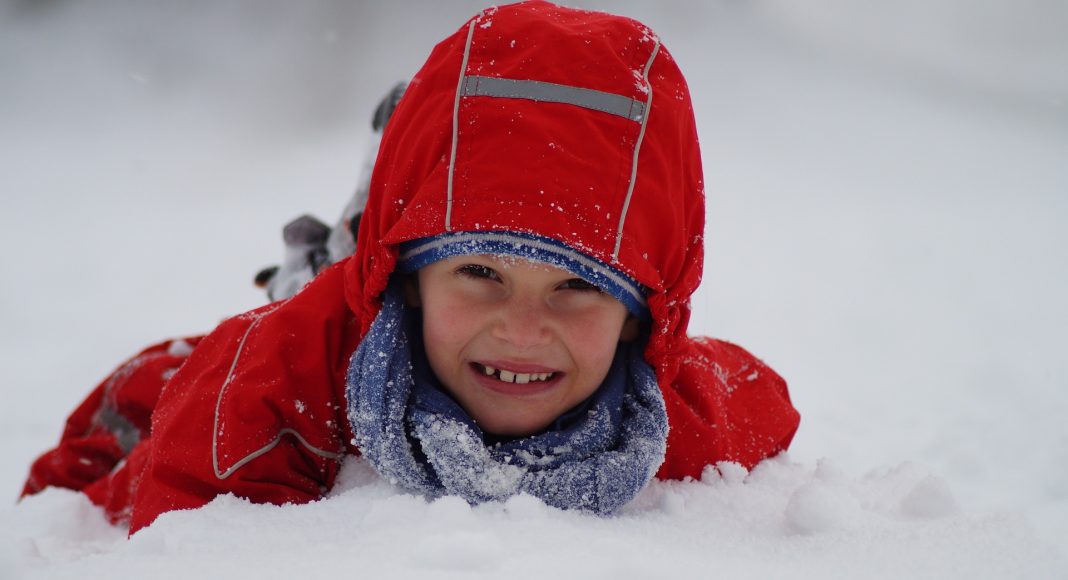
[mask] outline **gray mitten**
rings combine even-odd
[[[320,271],[331,263],[326,247],[326,243],[331,231],[329,227],[313,216],[303,215],[289,222],[283,229],[285,248],[283,264],[262,270],[256,277],[257,286],[266,288],[269,299],[273,301],[287,298],[295,294]]]
[[[354,195],[346,205],[340,218],[334,228],[329,227],[313,216],[303,215],[290,222],[284,228],[285,253],[282,265],[264,268],[255,277],[255,286],[266,289],[270,301],[282,300],[296,294],[305,284],[326,267],[352,254],[355,250],[356,233],[362,213],[367,201],[371,175],[384,128],[402,96],[407,85],[403,82],[397,84],[380,102],[372,117],[372,136]]]

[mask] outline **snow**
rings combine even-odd
[[[738,465],[707,469],[701,481],[653,484],[617,516],[607,518],[554,510],[528,494],[475,507],[454,496],[431,501],[403,493],[381,480],[362,459],[349,461],[333,494],[314,504],[281,507],[251,504],[227,495],[199,510],[169,513],[131,539],[107,525],[85,499],[71,492],[54,491],[29,499],[13,513],[0,546],[16,564],[11,570],[19,578],[108,577],[118,570],[136,577],[186,578],[193,574],[220,577],[233,573],[255,578],[314,577],[347,571],[370,577],[420,577],[424,575],[531,578],[560,577],[648,578],[693,576],[756,577],[976,578],[1049,577],[1051,552],[1014,514],[961,515],[936,477],[909,463],[859,478],[843,475],[823,460],[815,469],[782,459],[763,464],[748,475]],[[913,510],[916,497],[935,509]]]
[[[241,577],[277,578],[320,574],[404,577],[680,577],[1047,578],[1068,576],[1068,364],[1063,333],[1068,326],[1068,66],[1068,16],[1059,2],[851,2],[837,1],[692,2],[579,4],[634,16],[654,29],[689,78],[701,135],[708,200],[705,281],[695,298],[692,331],[737,340],[785,376],[804,419],[791,453],[748,473],[724,464],[694,482],[655,483],[615,517],[557,511],[526,495],[473,508],[448,496],[434,501],[405,494],[374,475],[363,461],[350,461],[330,498],[304,506],[263,506],[224,496],[199,511],[171,513],[129,541],[79,495],[55,489],[0,509],[0,578]],[[356,184],[373,106],[397,79],[411,75],[437,41],[485,6],[471,2],[259,4],[256,13],[237,3],[179,10],[105,0],[92,3],[0,3],[0,117],[4,186],[0,199],[0,247],[7,249],[0,294],[0,380],[8,400],[0,409],[0,485],[14,499],[31,459],[57,439],[64,417],[91,387],[126,357],[164,337],[203,333],[222,318],[263,304],[251,276],[282,257],[281,226],[308,212],[332,224]]]
[[[189,343],[181,339],[171,341],[168,345],[167,352],[168,355],[176,357],[182,357],[187,356],[192,352],[193,348]]]

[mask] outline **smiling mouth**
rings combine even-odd
[[[477,363],[472,363],[472,367],[478,372],[488,377],[491,376],[502,382],[508,383],[521,384],[544,382],[551,380],[560,374],[559,372],[537,373],[522,373],[511,371]]]

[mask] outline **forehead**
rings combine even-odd
[[[532,274],[543,274],[558,277],[565,277],[572,278],[576,276],[573,272],[544,261],[523,257],[505,254],[484,253],[454,256],[439,260],[425,267],[424,270],[430,268],[450,269],[467,264],[476,264],[490,267],[500,272],[504,272],[515,275]]]
[[[616,269],[577,249],[552,238],[547,238],[527,233],[500,231],[463,231],[412,240],[400,244],[397,268],[402,273],[454,267],[465,259],[495,269],[501,276],[513,276],[512,272],[525,272],[529,275],[551,275],[555,281],[575,278],[585,280],[621,302],[634,314],[643,314],[645,310],[645,291],[636,281]]]

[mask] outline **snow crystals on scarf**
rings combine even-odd
[[[430,496],[457,495],[474,504],[505,499],[526,492],[555,507],[609,514],[631,500],[652,479],[666,452],[667,416],[653,370],[643,359],[638,344],[621,344],[604,384],[587,401],[557,419],[547,431],[525,438],[496,442],[486,436],[460,406],[442,390],[425,359],[418,329],[413,326],[399,289],[391,285],[379,315],[351,359],[347,377],[348,413],[361,451],[380,474],[395,484]]]

